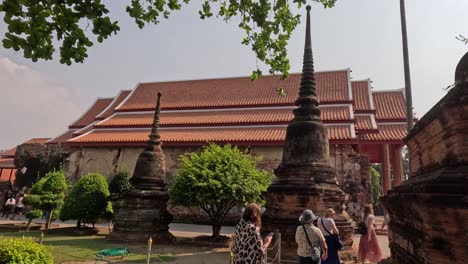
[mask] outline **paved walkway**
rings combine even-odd
[[[207,225],[197,225],[189,224],[172,223],[170,226],[170,231],[177,237],[184,237],[191,238],[203,235],[211,235],[212,231],[211,226]],[[388,245],[388,240],[387,236],[378,236],[380,246],[381,246],[383,257],[386,258],[390,256],[390,253]],[[221,234],[226,235],[230,235],[234,233],[234,227],[230,226],[224,226],[221,230]],[[0,218],[0,224],[11,223],[26,223],[25,219],[21,220],[8,220]],[[63,222],[59,221],[55,221],[54,224],[58,224],[61,226],[72,226],[76,225],[76,221],[69,221]],[[353,247],[357,249],[359,243],[360,235],[354,235],[354,243]],[[39,219],[34,221],[34,223],[45,223],[45,220]],[[100,224],[96,226],[107,227],[107,224]],[[222,254],[223,258],[225,258],[224,253],[218,251],[218,254]],[[186,263],[182,261],[181,263]]]

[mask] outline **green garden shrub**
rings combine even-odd
[[[60,218],[62,221],[71,220],[78,220],[77,227],[80,227],[81,223],[94,225],[99,218],[108,218],[112,212],[112,208],[108,202],[109,192],[109,188],[106,180],[103,175],[95,173],[90,173],[80,178],[80,179],[73,187],[70,194],[66,198],[60,214]]]
[[[0,238],[0,264],[52,264],[54,263],[52,254],[50,252],[47,246],[41,245],[37,243],[30,238],[26,239],[4,239]]]
[[[125,196],[130,190],[132,186],[131,185],[130,180],[131,176],[129,172],[128,171],[120,170],[122,171],[118,171],[116,175],[112,178],[109,184],[109,188],[110,194],[109,199],[112,203],[112,206],[115,211],[118,211],[123,205],[123,200]]]

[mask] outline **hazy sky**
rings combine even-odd
[[[32,137],[53,137],[65,130],[68,125],[81,115],[97,97],[114,97],[121,89],[133,89],[139,81],[179,80],[239,76],[247,76],[255,67],[256,60],[249,47],[240,44],[243,34],[237,27],[237,22],[228,24],[215,18],[200,21],[198,11],[201,1],[194,1],[157,26],[149,26],[143,30],[139,29],[124,11],[127,1],[106,1],[113,17],[118,19],[121,30],[116,36],[90,49],[89,57],[85,63],[69,66],[61,65],[58,61],[33,63],[23,58],[21,54],[0,47],[0,149],[10,148]],[[312,4],[312,39],[316,70],[329,70],[351,68],[353,80],[372,78],[374,89],[395,89],[404,87],[399,0],[339,0],[335,8],[323,9],[319,4]],[[446,93],[443,88],[453,83],[455,66],[468,48],[454,37],[460,34],[468,35],[468,0],[407,0],[406,4],[412,85],[415,112],[420,117]],[[303,22],[297,29],[288,46],[292,73],[301,70],[305,26]],[[1,18],[0,23],[0,35],[3,36],[6,26]]]

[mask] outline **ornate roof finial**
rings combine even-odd
[[[158,92],[157,97],[157,101],[156,108],[153,121],[151,132],[149,136],[148,145],[146,149],[147,150],[153,150],[155,145],[157,145],[161,144],[159,130],[160,116],[161,107],[160,103],[161,93]]]
[[[306,35],[304,52],[302,76],[301,81],[299,94],[299,98],[296,100],[295,105],[300,106],[293,111],[295,116],[294,120],[301,121],[320,121],[320,111],[317,106],[318,106],[318,101],[316,97],[316,91],[312,51],[311,38],[310,13],[311,8],[309,4],[306,8],[307,10]]]

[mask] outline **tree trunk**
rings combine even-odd
[[[77,222],[76,228],[79,229],[81,228],[81,219],[78,219]]]
[[[46,230],[50,229],[50,227],[52,219],[53,210],[49,210],[49,213],[46,224]]]
[[[33,218],[29,218],[28,221],[26,231],[29,231]]]
[[[222,228],[221,224],[213,223],[212,226],[212,232],[213,230],[212,238],[215,240],[219,238],[220,236],[221,226]]]

